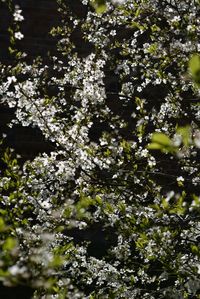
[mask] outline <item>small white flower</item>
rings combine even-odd
[[[164,79],[161,81],[165,84],[168,82],[166,81],[168,80]]]
[[[175,22],[179,22],[181,20],[180,16],[174,16],[172,20],[170,21]]]
[[[176,181],[177,179],[177,182],[184,182],[184,178],[182,176],[178,176],[180,177],[177,177]]]
[[[22,12],[23,11],[17,8],[14,13],[13,16],[15,21],[17,22],[18,21],[19,22],[24,20],[24,18],[21,14]]]
[[[195,30],[195,26],[191,25],[189,25],[188,24],[187,29],[189,32],[194,32]]]
[[[14,36],[15,36],[16,39],[20,40],[25,36],[20,32],[15,32]]]
[[[157,85],[161,83],[163,81],[159,78],[158,77],[155,81],[156,86]]]
[[[110,34],[111,36],[115,36],[116,34],[116,30],[111,30]]]
[[[75,19],[73,22],[74,25],[77,26],[79,22],[77,22],[79,21]]]
[[[148,165],[151,167],[155,166],[156,165],[156,161],[154,157],[150,157],[148,161]]]
[[[142,91],[142,87],[140,86],[138,86],[137,89],[138,92],[141,92]]]
[[[141,157],[147,157],[148,155],[148,150],[147,149],[143,149],[141,152]]]
[[[7,78],[7,82],[10,87],[11,82],[12,83],[15,83],[17,80],[15,76],[10,76],[8,77]]]
[[[112,0],[112,3],[118,5],[120,5],[126,2],[126,0]]]
[[[132,118],[135,118],[137,116],[135,112],[134,111],[131,115]]]
[[[47,200],[46,200],[41,203],[40,204],[42,208],[46,209],[46,210],[51,208],[52,206],[52,204]]]
[[[150,83],[152,81],[150,79],[146,78],[145,81],[146,85]]]

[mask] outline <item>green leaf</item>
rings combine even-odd
[[[0,232],[4,231],[5,229],[5,225],[4,221],[2,217],[0,217]]]
[[[195,245],[191,245],[191,249],[192,253],[199,255],[199,247]]]
[[[162,200],[162,206],[164,209],[168,209],[169,208],[169,204],[167,200],[164,198]]]
[[[163,133],[158,132],[154,132],[156,133],[153,133],[151,142],[147,147],[148,149],[153,150],[160,150],[165,153],[173,153],[177,150],[173,145],[172,141],[171,140],[168,136]]]
[[[61,266],[62,265],[64,261],[64,257],[63,257],[59,255],[55,255],[53,258],[53,259],[49,264],[50,267],[56,267],[54,268]]]
[[[94,0],[93,2],[92,0],[92,5],[94,8],[96,12],[96,13],[101,14],[105,12],[107,8],[106,3],[106,1],[104,0]]]
[[[141,233],[139,237],[136,242],[136,246],[139,250],[140,249],[144,248],[149,241],[145,233]]]
[[[15,248],[16,244],[17,244],[16,239],[15,239],[12,237],[8,237],[5,241],[3,245],[3,250],[10,251]]]
[[[180,127],[177,129],[177,133],[181,135],[183,143],[185,146],[189,146],[191,139],[191,130],[190,126],[185,126],[187,127]]]
[[[192,76],[195,83],[200,86],[200,55],[196,54],[194,54],[191,58],[189,62],[189,70]]]
[[[9,272],[2,269],[0,269],[0,278],[3,278],[8,277],[9,276]],[[0,280],[1,280],[2,279],[0,279]]]
[[[199,74],[200,68],[200,55],[198,54],[194,54],[191,58],[189,62],[189,68],[193,76],[194,75]]]
[[[106,4],[103,4],[96,7],[96,12],[99,14],[101,14],[105,12],[107,8]]]
[[[152,143],[155,143],[166,146],[171,146],[172,143],[169,137],[163,133],[157,133],[157,132],[153,134],[152,139]]]
[[[163,145],[162,145],[158,143],[152,143],[148,145],[147,148],[151,150],[159,150],[163,149]]]
[[[95,199],[97,204],[100,205],[102,205],[103,202],[100,196],[98,195],[96,195]]]

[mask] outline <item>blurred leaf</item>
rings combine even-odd
[[[170,138],[166,135],[163,133],[157,133],[157,132],[153,134],[152,139],[152,143],[156,143],[167,146],[171,146],[172,143],[171,142]]]
[[[50,262],[49,266],[52,267],[58,267],[62,265],[64,261],[64,257],[63,257],[60,255],[56,255],[52,258],[54,259]]]
[[[152,143],[148,145],[148,149],[153,150],[161,150],[163,147],[163,145],[156,143]]]
[[[10,251],[13,249],[14,249],[14,248],[16,245],[17,244],[16,239],[15,239],[12,237],[8,237],[5,241],[3,245],[3,250]]]
[[[158,132],[154,132],[156,133],[153,133],[151,142],[147,147],[148,149],[153,150],[160,150],[165,153],[173,153],[177,150],[174,146],[171,140],[168,136],[163,133]]]
[[[139,237],[136,242],[136,247],[141,249],[144,248],[149,241],[145,233],[141,233]]]
[[[191,130],[190,126],[185,126],[187,127],[180,127],[177,129],[177,133],[180,135],[181,135],[183,143],[185,146],[189,146],[191,138]]]
[[[104,3],[103,5],[99,5],[96,9],[96,12],[99,14],[101,14],[105,12],[107,8],[107,7]]]
[[[92,5],[94,8],[96,12],[96,13],[101,14],[105,12],[107,8],[106,3],[106,1],[104,0],[94,0],[93,2],[92,0]]]
[[[169,204],[167,200],[164,198],[162,200],[162,206],[164,209],[168,209],[169,208]]]
[[[194,54],[191,58],[189,62],[189,70],[195,83],[200,87],[200,55],[196,54]]]
[[[199,255],[199,247],[195,245],[191,244],[191,249],[192,253]]]
[[[2,217],[0,217],[0,232],[4,231],[5,227],[5,225],[4,221]]]
[[[9,276],[9,272],[2,269],[0,269],[0,281],[1,279],[1,278],[8,277]]]

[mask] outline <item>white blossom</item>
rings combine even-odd
[[[22,10],[17,7],[16,7],[15,11],[13,15],[15,21],[20,22],[24,20],[24,17],[22,15]]]
[[[14,35],[16,39],[20,40],[24,38],[24,35],[20,32],[15,32],[15,34]]]

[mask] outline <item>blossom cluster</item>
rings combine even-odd
[[[20,167],[10,153],[3,157],[5,166],[0,178],[1,199],[0,204],[0,230],[3,234],[0,245],[4,249],[0,255],[0,262],[5,270],[2,275],[5,284],[10,285],[16,283],[29,285],[35,289],[34,298],[75,298],[137,298],[194,298],[198,298],[200,288],[199,265],[200,200],[199,187],[199,97],[197,88],[188,73],[188,59],[199,48],[199,1],[137,0],[113,1],[107,5],[107,10],[101,15],[95,12],[89,1],[83,0],[83,5],[87,6],[87,14],[81,18],[71,11],[68,18],[63,17],[61,25],[51,31],[57,37],[59,56],[52,56],[49,65],[37,58],[31,66],[20,58],[16,65],[2,66],[0,80],[0,103],[15,110],[15,117],[9,122],[10,130],[18,125],[38,128],[49,144],[51,151],[36,156],[32,161],[27,161]],[[157,143],[158,148],[166,145],[166,151],[151,150],[148,145],[154,132],[169,136],[173,142],[168,146],[165,139]],[[82,55],[74,44],[73,33],[80,29],[82,39],[89,44],[87,56]],[[65,15],[68,8],[64,1],[58,1],[60,14]],[[14,14],[15,21],[23,21],[21,11],[18,7]],[[23,38],[16,32],[16,39]],[[173,145],[176,151],[170,150]]]

